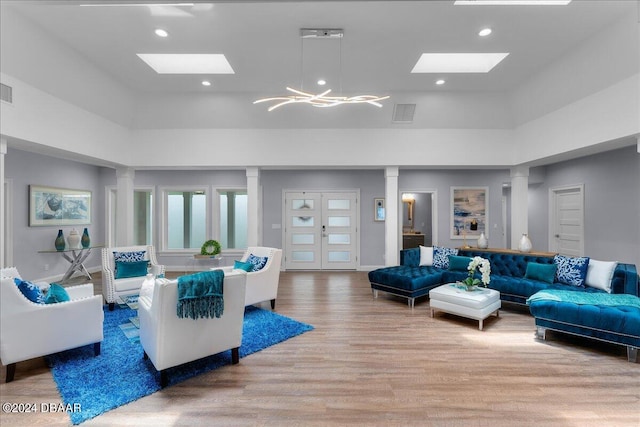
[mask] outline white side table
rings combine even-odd
[[[501,306],[500,293],[496,290],[480,287],[473,291],[467,291],[459,287],[454,283],[449,283],[430,290],[429,292],[431,312],[433,318],[437,310],[479,321],[479,330],[483,330],[483,320],[495,313],[498,318]]]

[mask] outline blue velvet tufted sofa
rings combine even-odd
[[[548,283],[525,278],[528,263],[553,264],[554,256],[542,256],[509,252],[491,252],[472,250],[459,250],[458,255],[471,257],[480,256],[489,260],[491,264],[491,280],[489,287],[499,291],[501,300],[519,304],[529,304],[531,313],[535,318],[538,338],[545,339],[545,331],[548,329],[627,346],[628,361],[636,362],[640,339],[640,289],[639,278],[635,264],[618,263],[611,282],[611,294],[593,287],[579,287],[556,283]],[[413,307],[415,299],[428,294],[429,290],[446,283],[464,280],[468,273],[420,265],[420,250],[415,248],[400,251],[401,266],[383,267],[368,273],[374,297],[381,291],[408,298],[409,305]]]
[[[400,250],[400,265],[382,268],[371,271],[368,275],[374,295],[377,296],[377,291],[382,291],[407,298],[409,306],[413,307],[416,298],[427,295],[429,290],[446,283],[459,281],[467,277],[467,273],[462,271],[455,271],[427,266],[419,266],[420,260],[420,252],[419,248]],[[538,291],[550,289],[566,289],[567,285],[556,283],[550,284],[545,282],[526,279],[525,275],[528,263],[550,264],[554,262],[553,256],[545,256],[508,252],[492,252],[460,249],[458,255],[471,257],[480,256],[489,260],[491,264],[491,280],[489,287],[499,291],[501,300],[521,304],[526,304],[526,300]],[[620,263],[616,268],[612,282],[612,294],[623,293],[639,296],[640,292],[638,280],[638,275],[635,265]],[[598,289],[589,287],[575,288],[585,292],[605,292]]]

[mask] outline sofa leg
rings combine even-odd
[[[408,306],[413,309],[414,307],[415,302],[415,298],[408,298]]]
[[[373,293],[373,296],[376,300],[378,297],[378,290],[374,289],[372,289]]]
[[[271,302],[271,309],[274,310],[275,308],[275,304],[276,300],[275,299],[271,299],[270,304]]]
[[[543,340],[546,340],[546,328],[538,326],[536,328],[536,338]]]
[[[112,302],[108,304],[109,308],[109,311],[113,311],[115,307],[115,303]]]
[[[628,361],[634,363],[637,361],[638,349],[638,348],[630,346],[627,346],[627,351]]]
[[[8,383],[13,381],[15,375],[16,363],[11,363],[6,366],[6,381],[4,382]]]
[[[101,352],[101,343],[99,342],[95,343],[94,344],[94,354],[95,356],[99,356]]]
[[[231,349],[232,355],[232,364],[238,364],[239,362],[239,347],[237,347]]]

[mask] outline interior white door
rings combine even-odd
[[[284,235],[285,243],[285,268],[293,270],[335,269],[355,269],[357,265],[357,194],[353,192],[286,192],[285,197],[285,225]]]
[[[357,227],[357,197],[355,193],[349,192],[342,193],[322,193],[322,269],[355,269],[357,264],[357,247],[356,243]]]
[[[551,189],[551,199],[552,235],[550,239],[550,249],[554,252],[568,256],[582,256],[584,252],[584,203],[583,190],[582,186]]]
[[[322,214],[321,193],[303,192],[288,192],[285,196],[285,269],[320,269],[322,264],[321,246]]]

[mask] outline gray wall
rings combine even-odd
[[[54,250],[54,243],[58,230],[62,229],[66,238],[71,230],[75,227],[80,234],[85,226],[29,226],[29,185],[38,185],[92,191],[92,223],[87,226],[93,243],[97,245],[103,243],[104,229],[104,188],[100,183],[100,168],[76,162],[8,148],[5,160],[6,168],[6,179],[11,180],[11,188],[13,203],[9,208],[13,217],[13,262],[24,278],[31,279],[62,276],[70,264],[58,253],[37,253],[41,250]],[[89,266],[101,265],[99,250],[93,250],[86,263]],[[45,269],[46,264],[49,268]]]
[[[547,166],[545,179],[542,184],[530,188],[529,207],[530,234],[535,247],[543,246],[548,248],[548,223],[549,189],[569,185],[584,184],[585,200],[585,255],[601,260],[614,260],[640,265],[640,156],[634,146],[624,148]]]
[[[376,222],[373,215],[374,203],[374,198],[383,198],[385,193],[385,180],[383,170],[316,170],[302,171],[296,170],[286,171],[264,170],[261,176],[261,180],[263,188],[263,243],[268,246],[282,247],[282,229],[273,228],[273,224],[282,224],[282,218],[283,190],[329,190],[360,189],[360,264],[364,266],[371,265],[383,265],[384,245],[384,222]]]
[[[633,146],[622,149],[547,166],[541,178],[529,186],[529,233],[535,250],[548,250],[548,188],[583,183],[585,187],[585,253],[595,259],[610,260],[640,264],[640,157]],[[33,184],[91,190],[93,219],[89,228],[94,245],[103,243],[105,234],[104,186],[116,184],[115,171],[108,169],[9,148],[6,160],[6,176],[12,181],[14,230],[13,261],[25,277],[32,279],[45,278],[63,274],[69,264],[59,254],[38,254],[38,250],[52,248],[58,229],[63,228],[66,236],[72,227],[28,227],[28,185]],[[384,171],[380,170],[262,170],[261,175],[263,196],[262,229],[264,245],[282,247],[282,230],[272,225],[282,223],[282,197],[284,189],[327,190],[359,189],[361,197],[360,212],[361,266],[383,265],[385,222],[373,222],[373,198],[384,197],[385,189]],[[450,186],[489,186],[489,247],[501,247],[501,210],[502,184],[509,181],[509,170],[400,170],[399,191],[437,191],[438,240],[434,244],[452,247],[460,246],[462,241],[449,239],[450,215]],[[136,172],[135,186],[192,185],[204,184],[218,187],[246,185],[245,170],[204,171],[153,171],[141,170]],[[162,257],[160,261],[173,266],[186,266],[191,261],[183,255],[179,257]],[[101,266],[97,250],[86,263],[89,268]],[[45,272],[44,264],[49,264],[49,270]]]
[[[437,240],[434,234],[434,245],[449,247],[458,247],[463,244],[463,240],[450,238],[451,211],[450,194],[450,186],[488,187],[488,229],[487,236],[489,240],[489,247],[502,247],[502,220],[501,203],[503,183],[509,182],[509,170],[400,170],[399,179],[399,186],[400,192],[409,191],[430,191],[435,190],[437,194]],[[474,246],[477,242],[473,239],[467,239],[468,244]],[[421,209],[416,203],[416,209]]]

